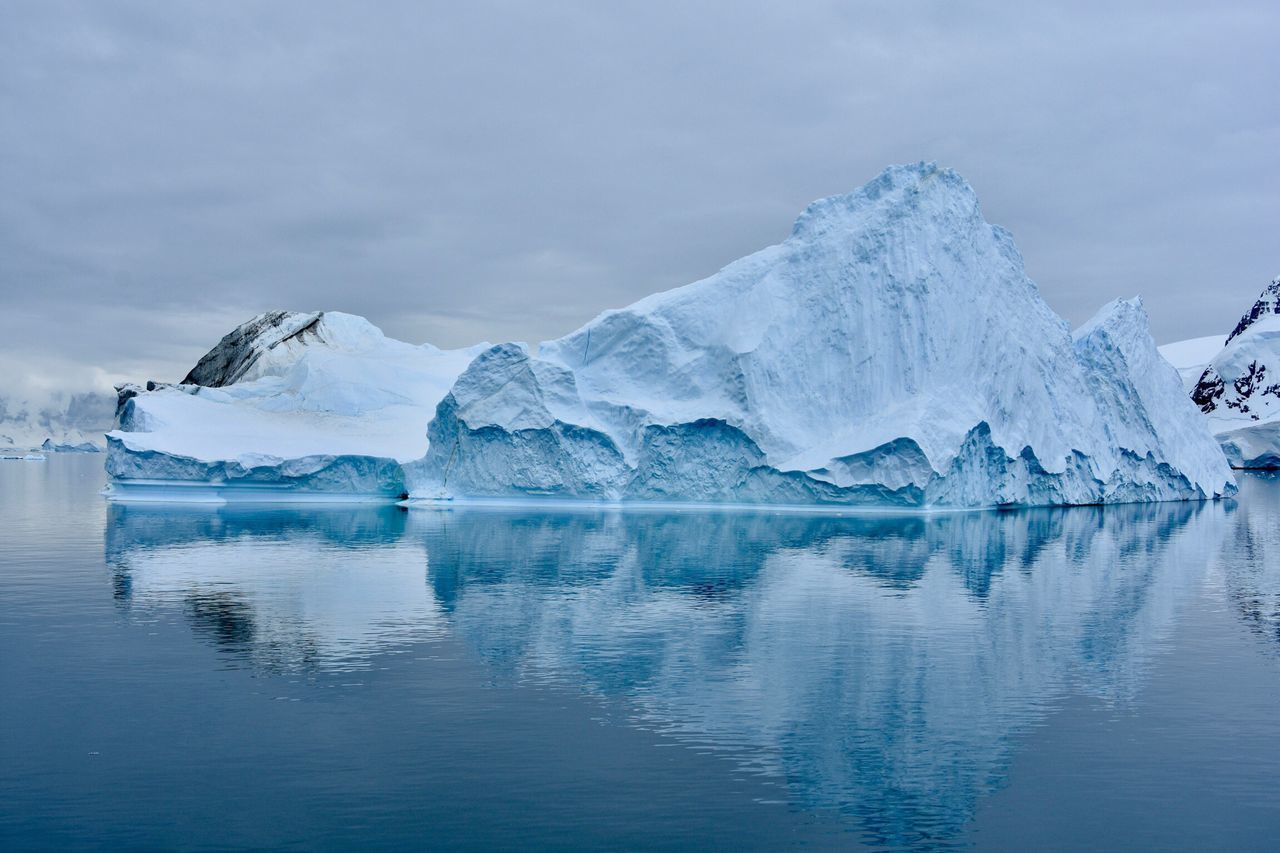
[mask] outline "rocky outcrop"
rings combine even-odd
[[[228,333],[204,356],[180,383],[211,387],[224,387],[248,378],[264,355],[279,346],[293,341],[304,344],[308,336],[319,337],[319,327],[325,312],[306,313],[279,311],[272,311],[257,316]]]

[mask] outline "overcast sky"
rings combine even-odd
[[[177,378],[232,326],[267,308],[344,310],[364,315],[396,337],[445,345],[558,337],[607,308],[703,277],[738,257],[780,240],[809,200],[854,189],[890,164],[929,159],[957,169],[976,188],[988,219],[1011,229],[1045,298],[1074,325],[1114,296],[1144,295],[1159,341],[1228,331],[1280,264],[1280,3],[1261,2],[867,3],[578,3],[92,2],[4,1],[0,16],[0,387]]]

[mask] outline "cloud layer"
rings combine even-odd
[[[41,386],[132,378],[176,379],[229,327],[269,307],[362,313],[396,337],[447,345],[559,336],[607,308],[705,276],[735,258],[781,239],[809,200],[858,187],[888,163],[932,159],[958,169],[977,188],[989,220],[1010,227],[1049,303],[1075,324],[1113,296],[1144,295],[1160,340],[1227,331],[1279,266],[1280,10],[1273,2],[1204,3],[751,3],[287,3],[39,2],[7,4],[0,48],[0,358],[8,382]]]

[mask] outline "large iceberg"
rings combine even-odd
[[[229,333],[176,385],[121,386],[117,429],[108,434],[107,471],[112,477],[109,495],[119,499],[225,500],[232,497],[265,500],[311,498],[401,498],[407,493],[402,463],[422,457],[427,447],[425,427],[440,399],[480,347],[469,350],[442,350],[430,345],[417,346],[391,339],[363,318],[337,312],[296,313],[279,311],[258,316]]]
[[[1139,301],[1113,302],[1075,334],[1041,299],[1008,232],[983,220],[975,193],[958,174],[928,163],[890,168],[860,190],[810,204],[784,242],[739,260],[708,279],[605,313],[574,333],[535,348],[506,343],[479,354],[441,401],[429,428],[428,456],[409,471],[415,498],[550,497],[588,500],[972,507],[1215,498],[1236,489],[1224,457],[1183,391],[1178,374],[1157,352]]]
[[[1236,468],[1280,468],[1280,276],[1273,280],[1223,343],[1221,337],[1180,342],[1161,348],[1171,359],[1185,359],[1184,375],[1194,374],[1196,378],[1190,389],[1191,397],[1205,415],[1232,466]],[[1218,341],[1210,357],[1204,356],[1208,348],[1198,343]],[[1205,359],[1199,365],[1190,364],[1198,358]]]

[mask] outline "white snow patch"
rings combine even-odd
[[[1179,341],[1159,346],[1159,352],[1178,372],[1188,392],[1195,386],[1204,370],[1210,362],[1223,348],[1225,335],[1211,335],[1202,337]]]

